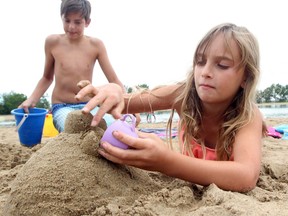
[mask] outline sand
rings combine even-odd
[[[213,184],[205,187],[173,178],[154,172],[149,172],[134,168],[111,163],[99,156],[97,152],[99,137],[102,133],[100,129],[87,130],[84,125],[85,134],[74,128],[53,138],[43,137],[41,143],[31,148],[23,146],[19,143],[18,135],[14,127],[0,127],[0,215],[89,215],[137,215],[135,216],[200,215],[288,215],[288,141],[270,137],[264,138],[261,174],[256,188],[246,193],[240,193],[222,190]],[[266,119],[267,124],[271,126],[288,123],[288,119]],[[138,128],[164,128],[165,124],[151,124],[141,123]],[[173,142],[177,143],[176,137]]]

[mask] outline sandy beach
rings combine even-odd
[[[271,137],[264,138],[261,174],[256,188],[246,193],[241,193],[221,190],[214,184],[205,187],[165,176],[159,173],[145,171],[133,168],[115,165],[101,158],[89,147],[85,146],[86,142],[97,139],[92,133],[84,137],[76,134],[65,135],[61,134],[53,138],[43,137],[41,143],[31,148],[21,145],[15,127],[0,127],[0,215],[6,216],[13,215],[126,215],[164,216],[207,215],[267,215],[288,216],[288,141]],[[288,124],[288,118],[272,118],[266,120],[267,125],[272,126],[283,124]],[[138,128],[164,128],[166,124],[160,123],[150,124],[146,123],[141,123]],[[177,137],[172,141],[177,144]],[[13,118],[13,116],[5,116],[5,118]]]

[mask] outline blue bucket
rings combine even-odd
[[[48,112],[48,110],[41,108],[29,108],[29,113],[24,113],[24,109],[20,108],[18,109],[14,109],[10,112],[15,116],[16,124],[16,131],[19,131],[18,132],[20,143],[26,146],[31,147],[39,143],[41,143],[41,141],[43,130],[44,123],[46,115]]]

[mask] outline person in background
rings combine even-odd
[[[52,94],[52,108],[53,122],[56,129],[61,133],[64,129],[65,121],[69,112],[83,108],[89,99],[87,96],[80,101],[75,100],[75,95],[79,90],[76,84],[81,80],[86,80],[92,83],[93,71],[97,59],[104,74],[109,82],[118,84],[122,89],[122,93],[126,92],[124,87],[114,70],[109,60],[104,43],[100,39],[88,36],[84,34],[84,30],[88,27],[91,21],[90,15],[91,11],[91,6],[89,1],[85,0],[62,0],[60,11],[61,17],[65,34],[52,34],[47,37],[45,43],[45,63],[43,75],[30,97],[21,104],[18,108],[23,108],[27,113],[29,107],[34,107],[50,86],[55,78],[55,85]],[[111,124],[114,120],[111,115],[106,114],[104,118],[107,124]],[[94,115],[98,108],[91,111]]]
[[[156,121],[156,117],[154,111],[150,112],[149,111],[146,115],[146,119],[147,123],[155,123]]]
[[[116,163],[132,166],[151,171],[157,171],[167,175],[205,186],[214,183],[221,189],[242,192],[252,190],[256,185],[259,176],[261,164],[261,149],[262,139],[266,133],[266,129],[261,112],[255,103],[256,87],[260,72],[259,67],[259,49],[257,40],[247,28],[228,23],[223,23],[211,29],[199,43],[194,54],[192,70],[184,81],[174,84],[153,89],[149,92],[123,96],[119,87],[112,84],[96,87],[89,85],[84,88],[75,96],[79,100],[89,94],[95,95],[82,110],[85,114],[99,104],[100,108],[90,125],[97,125],[103,115],[107,112],[111,113],[115,118],[119,118],[126,109],[129,101],[129,112],[144,112],[168,109],[172,109],[172,118],[175,110],[179,116],[178,129],[180,152],[170,149],[156,134],[138,132],[139,138],[132,137],[118,131],[113,131],[113,136],[126,144],[131,148],[124,150],[116,147],[106,142],[101,143],[100,154],[107,159]],[[171,117],[168,126],[171,130]]]

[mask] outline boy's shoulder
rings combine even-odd
[[[46,40],[51,42],[54,41],[54,42],[57,41],[64,40],[65,38],[65,34],[51,34],[47,36],[46,39]],[[99,44],[103,44],[102,40],[98,38],[85,35],[84,35],[83,39],[90,42],[90,43],[97,44],[95,45]]]
[[[47,36],[46,39],[47,40],[53,40],[51,41],[55,40],[59,40],[65,36],[64,34],[51,34]]]
[[[64,34],[51,34],[47,36],[45,42],[47,44],[51,44],[49,45],[56,44],[61,41],[64,37]]]
[[[98,38],[89,36],[88,37],[86,34],[85,39],[91,46],[96,47],[98,47],[96,48],[101,50],[106,48],[105,47],[105,46],[102,40]]]
[[[86,36],[84,37],[92,43],[98,44],[101,43],[102,44],[103,43],[102,40],[98,38],[85,35]]]

